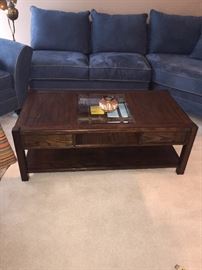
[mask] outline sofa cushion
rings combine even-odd
[[[186,54],[190,54],[195,46],[198,39],[199,39],[201,28],[202,21],[202,17],[186,16],[174,15],[170,15],[153,10],[150,13],[150,22],[149,26],[150,30],[150,40],[149,49],[151,53],[167,53]]]
[[[201,35],[193,51],[192,52],[191,57],[194,58],[202,60],[202,32]]]
[[[32,6],[31,9],[32,16],[31,19],[31,46],[35,49],[59,50],[76,51],[84,53],[88,53],[89,51],[90,32],[89,11],[77,13],[49,10],[40,9]]]
[[[148,54],[147,57],[153,69],[153,78],[152,78],[154,82],[168,87],[177,89],[200,95],[202,95],[202,61],[197,60],[193,59],[186,55],[162,54]]]
[[[147,33],[147,28],[146,24],[147,16],[146,14],[130,15],[110,15],[102,13],[99,13],[94,10],[91,12],[92,22],[92,48],[94,53],[99,52],[131,52],[144,54],[146,53]]]
[[[83,80],[88,79],[88,57],[82,53],[76,52],[53,51],[41,50],[33,52],[31,72],[31,79],[48,80],[46,79],[53,80]]]
[[[90,67],[89,74],[90,80],[94,80],[117,81],[124,81],[145,82],[149,82],[151,75],[151,69],[145,57],[139,54],[131,53],[96,53],[91,55],[90,56]]]
[[[0,91],[9,90],[13,88],[13,78],[11,74],[5,71],[1,70],[0,71]]]

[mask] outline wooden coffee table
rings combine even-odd
[[[171,167],[176,168],[177,174],[183,174],[185,170],[187,163],[198,128],[180,108],[167,91],[129,91],[121,93],[124,97],[126,103],[131,116],[130,121],[120,122],[114,122],[96,121],[86,118],[80,119],[79,97],[85,93],[83,91],[79,93],[62,91],[48,92],[42,92],[30,91],[18,120],[12,131],[22,180],[27,182],[30,173],[45,172],[110,169],[153,168],[164,168]],[[179,156],[172,145],[182,145],[182,149]],[[112,96],[120,93],[110,92]],[[85,95],[91,95],[89,92]]]

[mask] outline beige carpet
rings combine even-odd
[[[202,172],[202,130],[200,129],[184,176],[177,176],[173,169],[109,171],[39,174],[32,175],[29,182],[21,182],[17,164],[12,165],[5,174],[0,182],[0,270],[172,270],[177,263],[183,266],[188,270],[202,270],[202,264]],[[11,141],[10,130],[16,118],[10,114],[0,119],[8,137]],[[198,124],[202,126],[202,120],[197,120]]]

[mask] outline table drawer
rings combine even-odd
[[[110,132],[108,133],[101,133],[81,134],[77,134],[75,138],[75,142],[76,146],[94,146],[98,147],[107,146],[121,146],[136,145],[138,144],[139,136],[137,133],[132,133],[128,132],[122,133],[114,133]]]
[[[31,134],[25,134],[23,135],[23,139],[24,147],[27,148],[68,148],[72,146],[73,144],[73,140],[72,135],[60,134],[54,134],[44,135],[40,134],[35,135]]]
[[[144,145],[151,144],[181,144],[185,143],[186,137],[186,133],[180,132],[150,132],[146,133],[143,133],[140,139],[140,144],[146,144]]]

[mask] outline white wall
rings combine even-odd
[[[38,7],[50,9],[55,9],[67,11],[74,11],[91,10],[93,7],[99,11],[111,13],[132,13],[149,12],[150,9],[155,9],[169,13],[175,14],[188,15],[195,15],[197,16],[202,15],[202,0],[18,0],[17,7],[19,11],[19,17],[16,23],[16,40],[28,44],[30,43],[30,6],[34,5]],[[11,39],[11,36],[7,21],[6,15],[1,10],[0,15],[0,37],[8,38]]]

